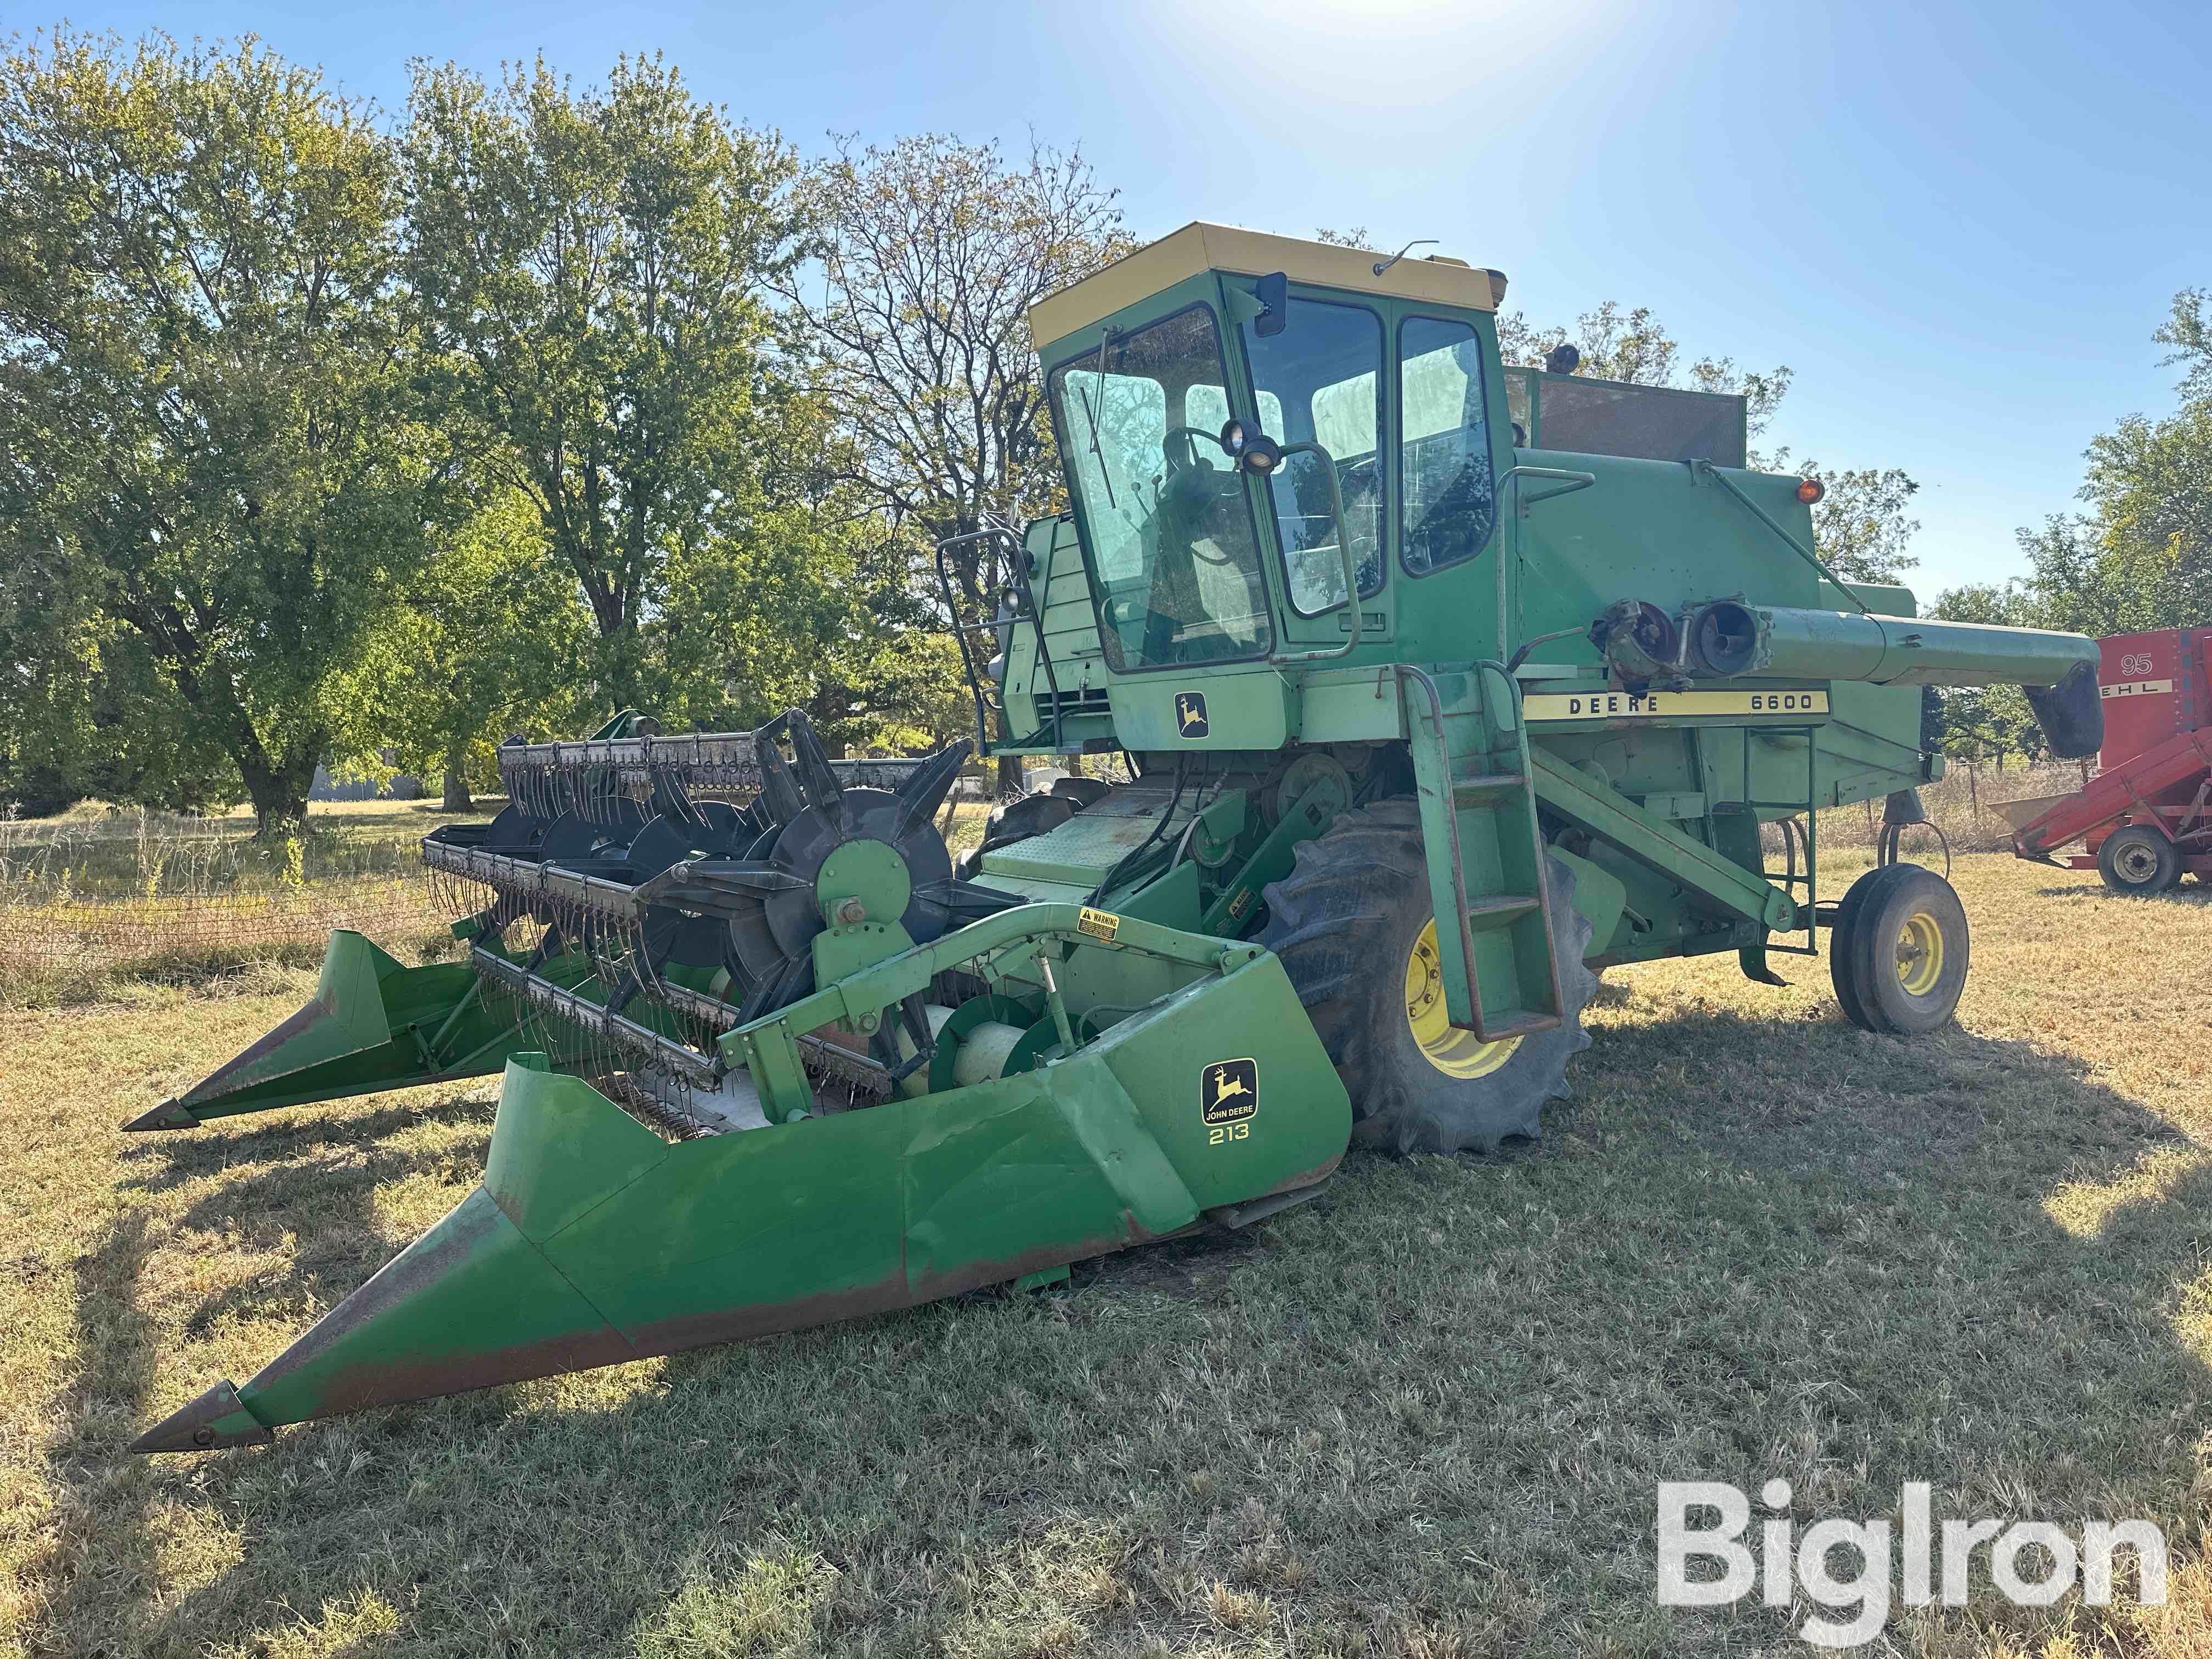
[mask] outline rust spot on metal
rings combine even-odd
[[[342,1415],[376,1407],[428,1399],[627,1362],[641,1357],[611,1327],[604,1327],[506,1347],[468,1352],[446,1357],[351,1367],[331,1382],[313,1417]]]
[[[202,1121],[173,1097],[138,1116],[123,1123],[120,1127],[126,1132],[143,1132],[185,1129],[200,1127]]]
[[[905,1267],[878,1281],[779,1302],[744,1304],[680,1315],[623,1331],[605,1322],[525,1343],[438,1355],[345,1364],[319,1385],[314,1418],[325,1417],[801,1329],[902,1309],[1197,1231],[1199,1223],[1159,1234],[1149,1231],[1125,1207],[1115,1231],[960,1263],[909,1279]],[[513,1224],[481,1188],[445,1224],[435,1245],[397,1258],[252,1378],[247,1387],[260,1391],[323,1359],[339,1341],[456,1269],[465,1269],[481,1249]],[[1255,1198],[1315,1184],[1336,1168],[1340,1154]]]
[[[1287,1178],[1277,1185],[1239,1203],[1249,1203],[1318,1183],[1331,1176],[1340,1165],[1345,1154],[1344,1150],[1340,1151],[1320,1164]]]
[[[775,1334],[872,1314],[909,1308],[991,1285],[1010,1281],[1037,1269],[1069,1264],[1153,1241],[1154,1237],[1130,1219],[1126,1235],[1041,1246],[1006,1257],[965,1262],[910,1282],[900,1273],[869,1285],[772,1304],[758,1304],[678,1316],[634,1328],[629,1334],[631,1345],[641,1356],[665,1354],[730,1341]]]
[[[224,1091],[217,1086],[255,1061],[269,1054],[322,1020],[336,1017],[336,1008],[325,1002],[319,994],[254,1042],[232,1057],[179,1097],[180,1103],[189,1104]]]
[[[212,1449],[242,1444],[270,1443],[275,1437],[271,1430],[254,1423],[249,1428],[219,1431],[216,1425],[221,1421],[244,1413],[245,1408],[234,1385],[226,1378],[135,1439],[129,1449],[136,1454]]]
[[[612,1326],[603,1324],[522,1344],[382,1362],[358,1361],[343,1367],[319,1386],[314,1419],[601,1366],[642,1357]],[[445,1233],[432,1248],[408,1252],[393,1260],[248,1381],[248,1389],[263,1391],[318,1361],[344,1338],[435,1283],[450,1270],[467,1267],[471,1252],[503,1230],[532,1251],[481,1187],[441,1226]]]

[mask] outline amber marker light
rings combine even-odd
[[[1801,480],[1796,487],[1796,495],[1800,501],[1808,505],[1815,504],[1823,499],[1826,492],[1824,484],[1816,478],[1807,477]]]

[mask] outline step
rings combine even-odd
[[[1480,928],[1502,927],[1540,908],[1540,899],[1533,896],[1516,895],[1498,895],[1470,899],[1468,907],[1468,915],[1471,924]]]
[[[1463,806],[1521,792],[1527,781],[1519,774],[1482,774],[1455,778],[1452,787],[1455,803]]]
[[[1547,1013],[1516,1010],[1498,1020],[1486,1022],[1486,1041],[1496,1041],[1526,1036],[1556,1028],[1562,1023],[1558,1016]]]

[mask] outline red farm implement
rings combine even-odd
[[[2106,724],[2099,773],[2074,793],[2004,803],[1998,808],[2014,826],[2014,848],[2019,857],[2076,868],[2096,868],[2112,890],[2141,895],[2165,890],[2186,872],[2212,880],[2212,628],[2161,630],[2113,636],[2100,641],[2100,692]],[[2086,850],[2060,859],[2057,850],[2079,840]]]

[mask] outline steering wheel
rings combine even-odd
[[[1176,440],[1198,438],[1218,447],[1220,441],[1218,434],[1185,425],[1170,428],[1164,434],[1162,441],[1164,458],[1170,469],[1180,471],[1194,466],[1199,458],[1194,446],[1185,443],[1179,450]]]

